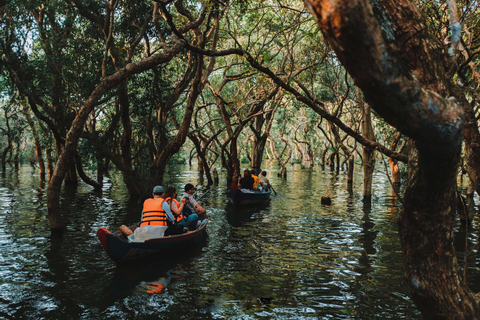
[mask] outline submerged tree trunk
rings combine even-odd
[[[410,287],[411,296],[425,319],[478,319],[480,315],[478,299],[460,278],[452,237],[457,206],[456,179],[462,142],[463,110],[452,100],[445,96],[448,83],[446,70],[441,64],[449,59],[443,55],[442,45],[431,36],[414,2],[403,0],[398,1],[388,0],[380,1],[373,11],[368,0],[338,0],[333,3],[329,0],[305,0],[324,35],[356,83],[362,90],[368,102],[380,116],[412,140],[409,156],[409,173],[405,188],[404,204],[400,214],[399,229],[405,263],[406,279]]]
[[[354,165],[354,158],[353,153],[349,156],[348,160],[348,164],[347,179],[347,185],[348,190],[351,190],[353,186]]]
[[[401,185],[400,168],[397,160],[392,158],[393,157],[388,157],[388,161],[390,165],[392,177],[392,182],[394,186],[394,188],[398,188]],[[390,149],[395,152],[396,148],[401,136],[401,135],[400,131],[394,138]]]
[[[14,156],[13,156],[15,172],[18,172],[19,170],[19,157],[20,145],[17,141],[16,146],[14,149]]]
[[[126,78],[119,86],[117,91],[118,101],[120,109],[120,116],[123,129],[122,135],[120,139],[121,158],[123,163],[127,170],[121,170],[124,182],[130,196],[136,198],[141,196],[141,188],[138,179],[135,178],[132,163],[132,154],[131,149],[132,131],[130,119],[130,104],[128,96],[128,81]]]
[[[285,147],[281,154],[279,153],[275,143],[273,139],[269,136],[270,146],[272,152],[281,168],[280,169],[277,173],[277,176],[281,177],[286,178],[287,174],[287,172],[286,165],[291,158],[292,154],[292,149],[288,143],[284,138],[280,139],[285,143]],[[289,155],[283,161],[282,157],[287,147],[289,150]]]
[[[2,170],[4,171],[6,170],[7,156],[9,152],[12,148],[12,143],[13,142],[9,141],[6,148],[3,151],[1,157]]]
[[[375,167],[375,152],[373,149],[363,146],[363,158],[364,180],[364,201],[371,202],[372,192],[373,175]],[[372,126],[371,114],[370,105],[362,104],[363,115],[362,120],[362,130],[364,137],[372,141],[376,141]]]

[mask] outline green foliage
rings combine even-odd
[[[11,52],[2,52],[2,63],[8,53],[20,75],[27,75],[24,86],[43,100],[44,104],[38,104],[39,112],[53,122],[60,134],[65,137],[78,111],[105,76],[112,75],[127,62],[136,62],[168,48],[175,36],[171,32],[171,28],[160,14],[155,22],[152,18],[153,2],[133,1],[120,1],[111,22],[113,43],[107,43],[107,36],[101,29],[105,24],[95,23],[68,1],[27,1],[13,0],[6,7],[12,19],[2,18],[5,28],[0,31],[1,41],[10,44]],[[301,2],[277,1],[248,1],[238,0],[227,3],[225,8],[212,3],[189,1],[182,4],[195,16],[207,4],[206,16],[198,30],[210,30],[214,10],[220,11],[220,35],[216,50],[225,50],[239,47],[305,97],[309,97],[358,132],[360,122],[356,91],[352,81],[324,41],[316,24]],[[277,85],[272,79],[252,67],[242,55],[216,56],[213,71],[206,81],[207,85],[196,102],[190,131],[205,142],[216,134],[208,148],[207,159],[224,158],[229,151],[229,135],[219,107],[219,95],[232,125],[232,131],[245,123],[237,143],[240,150],[251,152],[254,130],[248,126],[264,120],[259,133],[264,135],[270,114],[275,111],[272,126],[269,132],[271,140],[285,159],[293,149],[296,164],[301,162],[298,151],[311,152],[313,157],[320,157],[326,147],[331,152],[339,152],[340,145],[332,140],[327,122],[282,87],[274,97],[268,98]],[[172,60],[128,79],[127,89],[131,135],[130,149],[135,170],[146,174],[152,164],[155,152],[162,150],[176,135],[185,114],[192,82],[179,94],[179,98],[173,103],[175,88],[187,74],[190,62],[199,59],[198,54],[185,49]],[[125,132],[121,117],[118,86],[101,97],[84,130],[89,135],[115,156],[121,156],[120,142]],[[103,152],[89,140],[81,139],[77,147],[85,165],[93,168]],[[3,95],[9,98],[19,92],[11,80],[5,62],[0,67],[0,87]],[[374,120],[375,129],[384,144],[390,144],[396,131],[380,120]],[[92,0],[79,1],[91,13],[103,19],[106,15],[105,3]],[[190,22],[172,3],[168,8],[174,24],[180,29]],[[201,47],[213,32],[201,36],[185,30],[184,37],[192,45]],[[54,149],[55,144],[51,128],[49,133],[39,130],[43,146]],[[185,144],[169,163],[185,163],[190,156]],[[16,138],[31,141],[31,133],[27,130],[11,132]],[[43,5],[45,18],[41,28],[33,16]],[[251,116],[251,109],[268,99],[257,114]],[[250,164],[249,155],[243,154],[240,160],[241,164]],[[118,57],[112,57],[113,50],[106,49],[111,44],[118,50]],[[344,145],[353,150],[354,144],[352,140],[345,139]],[[134,51],[130,48],[137,38],[141,40]],[[205,56],[204,72],[211,57]],[[0,127],[4,128],[4,122],[0,117]]]
[[[186,164],[187,162],[187,157],[184,156],[179,153],[178,153],[174,155],[173,155],[169,162],[171,164]]]

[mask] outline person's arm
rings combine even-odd
[[[169,221],[174,222],[175,220],[174,216],[173,215],[170,207],[166,201],[165,200],[162,204],[162,208],[166,213],[167,218]]]
[[[180,207],[178,207],[175,201],[171,200],[169,200],[169,204],[172,211],[175,216],[177,216],[181,214],[183,210],[185,200],[182,198],[181,200]]]
[[[187,201],[187,199],[186,198],[182,198],[180,202],[180,207],[177,207],[178,211],[177,210],[177,214],[181,214],[183,210],[185,205],[186,205]]]

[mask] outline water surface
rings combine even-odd
[[[67,230],[64,239],[50,239],[46,203],[46,185],[41,183],[35,168],[23,165],[18,173],[8,169],[0,177],[0,318],[15,319],[298,319],[421,319],[420,313],[408,297],[408,289],[403,279],[403,265],[396,223],[399,205],[386,176],[378,171],[375,176],[372,204],[366,205],[362,200],[362,173],[357,173],[352,191],[348,191],[345,172],[337,174],[317,167],[308,170],[297,165],[290,167],[286,181],[276,178],[274,164],[267,166],[268,175],[278,195],[265,205],[255,208],[235,208],[228,205],[223,190],[224,182],[212,187],[202,203],[212,217],[207,229],[208,237],[201,247],[169,260],[160,260],[119,267],[109,260],[95,234],[100,226],[116,231],[120,225],[136,222],[140,218],[141,202],[130,200],[119,175],[113,174],[106,179],[102,192],[94,192],[86,184],[62,189],[62,204]],[[467,236],[468,281],[478,287],[478,262],[475,254],[478,248],[478,223],[475,219],[470,232],[458,227],[459,257],[463,260]],[[198,184],[198,195],[207,190],[201,184],[195,166],[178,166],[167,171],[166,184],[173,184],[180,188],[186,183]],[[332,206],[325,206],[320,204],[321,195],[331,196]]]

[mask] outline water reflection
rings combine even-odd
[[[147,260],[139,264],[117,266],[108,259],[96,236],[96,230],[103,226],[114,232],[122,223],[127,225],[139,221],[142,204],[139,200],[129,198],[119,175],[112,173],[105,176],[102,191],[96,192],[82,183],[75,187],[62,188],[62,208],[67,229],[64,239],[50,239],[45,199],[46,195],[45,184],[39,184],[39,177],[31,167],[21,167],[18,173],[8,171],[0,177],[0,271],[2,278],[0,301],[0,317],[58,319],[63,318],[86,319],[134,318],[187,319],[225,319],[238,318],[261,319],[333,318],[338,319],[415,319],[420,317],[408,298],[408,290],[403,279],[403,268],[396,226],[398,203],[392,195],[388,181],[381,175],[375,176],[374,196],[368,207],[362,201],[362,176],[358,172],[350,189],[343,173],[323,171],[319,168],[303,169],[296,165],[289,170],[286,179],[277,179],[275,164],[266,164],[265,169],[278,194],[262,206],[253,208],[237,208],[227,205],[222,182],[210,188],[202,203],[212,217],[206,231],[209,237],[202,246],[174,259]],[[168,169],[164,185],[175,185],[180,191],[186,183],[199,181],[195,166],[179,166]],[[478,218],[472,220],[473,231],[468,232],[469,250],[477,250]],[[469,256],[469,272],[479,265],[475,254]],[[321,195],[331,196],[332,206],[320,205]],[[198,185],[198,195],[206,191],[206,186]],[[477,279],[468,277],[469,281],[477,283]]]
[[[142,263],[134,263],[119,265],[115,267],[111,278],[109,282],[102,291],[101,295],[102,299],[101,304],[101,309],[105,310],[119,300],[123,299],[136,292],[153,294],[158,293],[164,293],[172,279],[181,277],[176,273],[180,273],[183,269],[183,263],[201,254],[201,247],[207,244],[205,238],[203,243],[197,247],[176,254],[166,259],[162,257],[154,257],[148,260],[143,260]]]
[[[250,221],[263,212],[267,212],[270,208],[270,201],[268,201],[257,205],[253,207],[245,206],[236,206],[231,204],[225,205],[225,209],[227,220],[231,226],[236,227],[240,227],[245,221]]]

